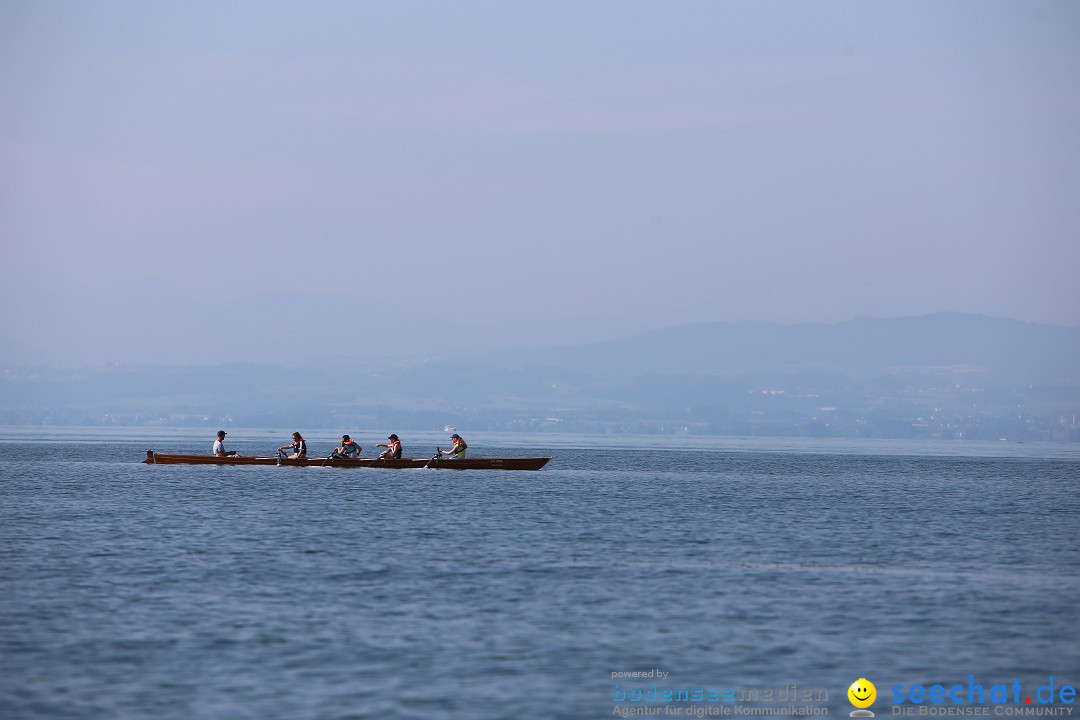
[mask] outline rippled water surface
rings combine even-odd
[[[148,446],[164,452],[208,452],[213,438],[161,431],[132,438],[113,431],[68,431],[61,437],[10,429],[0,442],[0,718],[603,718],[613,716],[613,673],[662,669],[674,685],[827,688],[829,715],[848,716],[847,686],[858,677],[875,679],[880,699],[896,683],[1043,682],[1080,684],[1080,454],[1072,446],[846,443],[694,439],[468,436],[476,455],[551,455],[552,462],[540,472],[169,466],[139,464]],[[246,454],[265,453],[288,436],[230,430],[231,447]],[[445,436],[412,438],[425,456]],[[308,438],[314,455],[333,447],[329,438]]]

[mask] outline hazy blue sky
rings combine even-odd
[[[1080,3],[1074,2],[234,2],[6,2],[0,3],[0,234],[3,245],[1,362],[217,361],[357,354],[389,346],[437,350],[467,340],[501,344],[569,342],[692,321],[838,321],[861,315],[886,316],[963,311],[1080,326]]]

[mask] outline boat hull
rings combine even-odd
[[[316,458],[282,459],[272,456],[214,456],[158,453],[148,449],[146,459],[141,462],[148,464],[175,464],[236,466],[243,465],[274,465],[306,467],[369,468],[400,469],[421,469],[425,468],[463,470],[539,470],[551,459],[546,457],[532,458],[471,458],[461,459],[439,458],[403,458],[399,459],[367,458],[352,459],[342,458]]]

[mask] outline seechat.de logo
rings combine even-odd
[[[891,700],[897,706],[908,703],[927,709],[919,714],[950,714],[934,711],[933,706],[946,705],[995,705],[994,715],[1035,714],[1045,714],[1032,712],[1040,706],[1052,705],[1056,702],[1068,706],[1076,702],[1076,686],[1063,683],[1050,676],[1047,682],[1032,691],[1031,686],[1023,687],[1020,679],[1014,678],[1010,684],[986,684],[978,682],[974,675],[968,675],[967,683],[923,685],[919,684],[906,685],[898,684],[891,687]],[[898,711],[894,709],[894,714],[912,714],[913,707],[903,707]],[[1010,705],[1024,706],[1025,713],[1009,707],[999,707]]]

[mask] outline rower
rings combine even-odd
[[[384,447],[388,449],[379,455],[380,459],[401,459],[403,450],[400,440],[396,434],[392,434],[387,438],[390,442],[386,444],[377,444],[376,447]]]
[[[341,437],[341,445],[334,450],[332,454],[332,458],[359,458],[362,449],[347,433]]]
[[[278,452],[279,458],[292,459],[297,459],[306,457],[307,452],[306,443],[299,432],[293,432],[292,437],[293,443],[285,445],[278,448]],[[286,452],[291,454],[285,455]]]
[[[442,455],[447,455],[454,459],[464,459],[466,456],[467,445],[463,439],[459,434],[455,433],[450,437],[454,444],[451,450],[439,450],[438,453]]]

